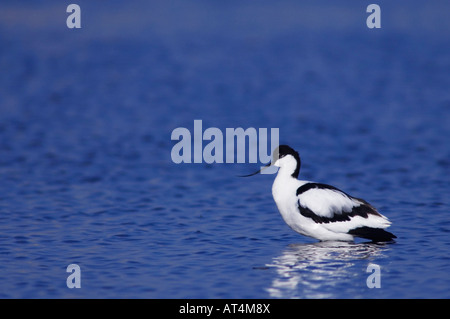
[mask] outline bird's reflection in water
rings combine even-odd
[[[272,282],[271,287],[266,289],[272,298],[339,298],[340,287],[347,282],[351,283],[353,277],[358,276],[363,272],[365,277],[369,274],[358,268],[356,273],[351,267],[359,260],[367,259],[372,262],[375,258],[381,258],[388,248],[389,249],[387,245],[380,245],[369,243],[325,242],[319,242],[310,244],[291,244],[283,252],[281,256],[273,258],[272,263],[265,266],[276,269],[277,276]],[[361,284],[365,286],[365,280]]]

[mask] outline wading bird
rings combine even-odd
[[[272,161],[260,170],[252,174],[246,175],[244,177],[252,176],[259,173],[263,169],[272,165],[280,167],[272,187],[272,194],[280,213],[287,224],[296,232],[323,241],[335,240],[340,241],[353,241],[356,236],[376,242],[392,241],[397,236],[383,229],[390,227],[390,221],[365,200],[353,197],[337,188],[329,185],[306,181],[298,180],[301,164],[300,156],[295,150],[286,145],[281,145],[274,151]]]

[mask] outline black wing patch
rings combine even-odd
[[[334,213],[332,217],[328,217],[320,216],[316,214],[310,209],[301,205],[300,201],[298,201],[299,210],[300,214],[307,218],[311,218],[314,222],[322,224],[323,223],[328,223],[348,221],[353,217],[360,216],[367,219],[370,214],[374,215],[381,216],[376,210],[375,208],[365,201],[361,199],[355,198],[343,192],[335,187],[329,185],[317,183],[306,183],[297,189],[297,196],[308,191],[312,189],[330,189],[341,193],[349,198],[358,201],[362,204],[353,207],[351,211],[347,212],[341,211]]]
[[[325,184],[319,183],[306,183],[298,188],[296,192],[296,194],[297,196],[311,189],[329,189],[340,192],[350,198],[352,198],[352,197],[339,189],[333,186]]]

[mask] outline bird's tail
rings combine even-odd
[[[348,234],[358,237],[368,239],[374,242],[384,242],[393,241],[394,238],[398,238],[395,235],[381,228],[375,228],[364,226],[356,228],[349,230]]]

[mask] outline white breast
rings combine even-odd
[[[279,174],[276,178],[273,184],[272,189],[272,194],[279,211],[284,220],[293,230],[302,234],[306,235],[305,230],[302,226],[305,222],[309,224],[309,221],[304,221],[304,218],[299,214],[298,209],[298,199],[296,195],[296,190],[301,186],[308,182],[304,181],[300,181],[293,178],[283,178],[283,176]]]

